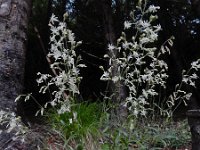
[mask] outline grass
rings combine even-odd
[[[59,133],[62,138],[64,142],[64,147],[67,149],[85,149],[87,146],[96,148],[97,147],[98,139],[101,135],[100,133],[101,123],[101,118],[102,120],[104,114],[102,110],[103,106],[102,104],[96,103],[89,104],[86,102],[78,104],[72,106],[72,110],[70,113],[58,114],[55,109],[49,111],[48,115],[48,119],[53,128],[54,129]],[[72,119],[72,122],[70,122],[70,119]]]
[[[106,149],[113,150],[120,150],[124,149],[125,150],[130,149],[147,150],[153,150],[166,148],[177,149],[190,143],[190,134],[187,123],[186,121],[182,121],[178,122],[168,121],[164,120],[162,123],[158,124],[158,122],[152,122],[148,120],[146,120],[142,122],[133,122],[132,120],[133,126],[134,126],[132,131],[128,128],[131,126],[126,123],[123,125],[114,129],[112,128],[106,131],[106,135],[109,137],[102,146],[102,150],[108,150]]]
[[[55,131],[60,138],[63,150],[115,150],[130,150],[134,149],[139,150],[152,150],[168,148],[169,149],[177,149],[184,146],[188,145],[190,142],[190,138],[191,136],[188,128],[187,121],[183,120],[183,121],[174,122],[173,120],[162,119],[157,121],[146,118],[139,121],[137,119],[129,117],[123,124],[119,124],[113,125],[109,118],[109,114],[104,112],[102,103],[89,103],[85,102],[72,106],[72,112],[77,112],[77,119],[70,123],[68,119],[73,118],[73,113],[65,113],[60,115],[59,116],[55,110],[48,111],[49,121]]]

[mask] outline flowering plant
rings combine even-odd
[[[167,104],[168,108],[176,107],[172,110],[171,109],[170,116],[176,110],[181,103],[182,102],[186,105],[187,105],[187,101],[191,99],[192,94],[189,90],[187,93],[184,89],[183,91],[182,88],[184,84],[191,87],[196,88],[196,80],[199,78],[196,73],[200,68],[200,59],[196,59],[198,60],[192,62],[191,65],[191,66],[188,70],[188,71],[183,70],[182,73],[182,79],[181,83],[176,85],[175,87],[175,91],[170,95],[167,101]],[[175,103],[178,99],[179,100],[178,105],[177,103],[175,107]]]
[[[107,69],[102,68],[104,72],[102,76],[101,75],[101,80],[108,81],[112,81],[114,84],[119,82],[120,86],[126,86],[128,90],[128,94],[125,101],[120,102],[126,107],[127,107],[131,114],[137,117],[138,115],[145,116],[152,111],[159,110],[161,115],[166,115],[171,116],[172,109],[175,105],[175,100],[179,100],[182,99],[185,103],[185,100],[189,100],[191,94],[184,91],[181,91],[182,83],[178,85],[172,95],[165,101],[161,101],[161,103],[155,101],[156,97],[161,94],[161,89],[166,89],[166,80],[168,77],[167,70],[168,72],[168,66],[161,56],[165,54],[170,54],[169,46],[173,46],[173,37],[169,38],[166,42],[165,41],[159,50],[155,45],[156,40],[157,41],[158,37],[158,33],[162,30],[160,25],[155,23],[155,21],[158,17],[157,18],[156,12],[161,8],[153,5],[147,6],[147,1],[143,4],[139,3],[135,10],[130,13],[131,20],[124,22],[124,31],[121,36],[117,41],[117,45],[108,44],[108,54],[105,55],[109,62],[109,68]],[[190,71],[183,75],[183,82],[194,86],[194,80],[198,78],[196,74],[190,75]],[[192,63],[192,66],[190,70],[193,69],[197,71],[199,68],[199,60]],[[130,38],[125,32],[128,30],[136,34]],[[113,66],[118,71],[117,75],[113,76]],[[165,103],[169,109],[166,109],[162,103]],[[115,51],[118,51],[118,55],[115,55]],[[115,91],[114,95],[121,91]],[[185,93],[180,96],[180,92]]]
[[[0,124],[1,126],[5,126],[6,128],[6,130],[1,130],[0,128],[0,135],[3,132],[9,133],[13,134],[12,139],[13,141],[20,140],[22,143],[25,142],[25,139],[29,130],[28,127],[25,126],[21,119],[21,117],[17,116],[16,115],[14,112],[12,112],[1,110],[0,113]]]
[[[44,109],[49,104],[54,107],[59,105],[58,113],[61,114],[65,112],[70,112],[70,105],[75,97],[75,95],[79,94],[79,91],[78,86],[82,78],[80,75],[79,68],[83,67],[87,67],[85,65],[80,63],[81,59],[81,57],[76,55],[75,49],[83,42],[80,41],[76,42],[75,39],[74,33],[72,33],[72,31],[68,29],[66,24],[64,21],[60,22],[57,17],[53,14],[50,20],[49,26],[50,26],[51,33],[50,40],[50,51],[47,57],[48,57],[54,62],[50,62],[50,66],[54,74],[54,76],[48,74],[44,74],[38,73],[39,79],[38,77],[37,82],[40,86],[42,83],[42,85],[39,92],[44,93],[46,93],[48,89],[49,91],[51,86],[55,89],[57,89],[52,92],[50,92],[51,96],[51,100],[45,104],[44,108],[42,107],[41,111],[39,111],[43,114]]]

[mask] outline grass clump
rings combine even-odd
[[[58,133],[62,136],[62,140],[63,140],[65,144],[64,143],[66,149],[84,149],[88,147],[97,148],[98,143],[98,139],[99,139],[101,135],[100,130],[101,126],[101,122],[104,114],[102,110],[103,105],[98,103],[92,103],[90,104],[86,102],[83,103],[75,104],[71,106],[71,112],[61,113],[63,114],[58,114],[56,110],[52,109],[48,114],[49,121],[53,127],[56,131]]]

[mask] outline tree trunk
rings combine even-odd
[[[194,110],[189,110],[187,113],[188,119],[188,123],[189,123],[192,136],[192,150],[200,150],[200,110],[198,109],[192,109]]]
[[[198,15],[196,16],[200,16],[200,0],[191,0],[192,6],[193,11]]]
[[[0,0],[0,110],[16,112],[17,105],[14,101],[17,96],[22,93],[23,87],[24,74],[25,52],[25,44],[27,39],[26,34],[28,22],[28,16],[31,9],[31,0]],[[6,146],[6,141],[7,143],[12,136],[13,135],[3,132],[0,135],[0,145],[1,149],[8,149],[5,147],[2,145]],[[5,128],[1,126],[0,128],[5,131]],[[10,148],[13,149],[15,148]]]
[[[24,69],[25,55],[25,44],[27,39],[26,34],[28,19],[28,13],[31,9],[30,8],[31,4],[30,0],[0,0],[0,110],[7,110],[16,111],[16,105],[14,101],[17,96],[22,92],[23,88]]]
[[[123,84],[120,81],[115,83],[110,82],[108,87],[109,89],[110,95],[114,94],[114,96],[112,96],[112,101],[113,105],[116,105],[116,108],[114,109],[114,113],[113,115],[118,117],[118,119],[122,120],[126,117],[127,113],[127,109],[122,106],[123,101],[126,97],[126,90]],[[111,4],[112,6],[112,0],[102,0],[102,7],[104,19],[104,29],[106,42],[108,45],[108,43],[116,46],[116,40],[117,42],[116,33],[114,27],[113,17],[112,13],[112,9]],[[112,77],[116,76],[120,76],[120,73],[117,68],[118,68],[117,64],[115,62],[111,62],[113,63],[111,64],[113,68],[112,71]],[[109,56],[113,58],[117,58],[119,54],[118,50],[117,49],[113,52],[115,53],[108,52]]]
[[[112,2],[111,0],[102,0],[102,5],[104,20],[104,28],[106,43],[106,44],[110,43],[108,44],[116,45],[116,35],[114,30],[113,21],[112,10],[111,6]],[[109,83],[109,89],[112,96],[112,93],[115,93],[116,96],[113,97],[113,101],[115,102],[119,102],[120,101],[120,97],[119,96],[121,92],[117,89],[119,89],[119,83]],[[119,76],[119,72],[117,71],[117,67],[115,63],[114,63],[110,65],[114,66],[113,67],[112,74],[112,76]],[[117,58],[118,54],[118,51],[116,50],[114,50],[114,53],[108,52],[111,58]]]

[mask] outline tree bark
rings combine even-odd
[[[106,43],[108,44],[116,45],[116,39],[117,41],[116,34],[114,28],[113,18],[112,13],[112,9],[111,4],[112,6],[112,1],[110,0],[102,0],[102,5],[104,20],[104,28]],[[115,97],[114,95],[113,98],[112,98],[114,102],[120,102],[121,98],[120,94],[121,95],[123,94],[123,90],[121,90],[120,83],[116,82],[118,83],[109,83],[109,89],[111,93],[115,93]],[[113,61],[113,64],[111,64],[113,67],[112,74],[113,78],[115,76],[119,76],[119,72],[117,71],[117,67],[118,67]],[[114,53],[108,52],[108,53],[112,58],[116,58],[118,57],[118,53],[117,49],[113,51],[115,52]]]
[[[200,0],[191,0],[192,6],[193,11],[198,15],[196,16],[200,16]]]
[[[17,96],[21,93],[23,89],[24,75],[25,51],[25,44],[27,40],[26,34],[28,23],[29,13],[31,10],[31,0],[0,0],[0,110],[16,112],[17,108],[17,104],[14,101]],[[0,149],[10,149],[6,147],[10,140],[11,142],[12,135],[5,132],[0,133]],[[5,130],[5,128],[1,125],[0,129]],[[12,147],[11,149],[16,149]]]
[[[31,9],[31,0],[0,0],[0,110],[7,110],[16,111],[16,104],[14,101],[17,96],[22,92],[23,88],[24,69],[25,55],[25,44],[27,39],[26,34],[27,27],[28,21],[28,15]]]
[[[194,110],[189,110],[187,113],[188,119],[188,123],[189,123],[192,136],[192,150],[200,150],[200,109],[192,109]]]
[[[111,83],[113,82],[111,81],[108,86],[110,94],[112,97],[112,101],[113,105],[117,105],[111,115],[115,118],[117,116],[118,119],[123,120],[127,115],[127,109],[123,107],[123,101],[126,97],[126,90],[124,85],[119,81],[115,83]],[[102,7],[104,19],[104,29],[106,42],[108,45],[108,43],[116,46],[116,40],[117,42],[116,33],[114,27],[113,15],[112,8],[112,0],[102,0]],[[120,76],[120,72],[118,70],[118,65],[114,62],[112,62],[112,77],[116,76]],[[108,52],[108,55],[113,58],[117,58],[119,54],[118,50],[116,48],[112,54],[112,52]],[[114,94],[114,96],[111,95]]]

